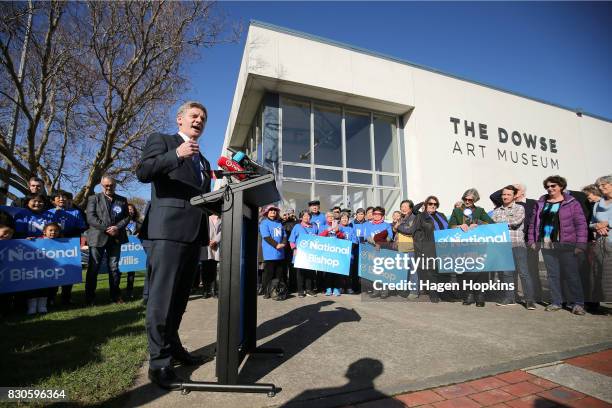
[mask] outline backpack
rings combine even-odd
[[[282,281],[277,278],[273,278],[269,283],[267,288],[267,292],[271,298],[278,300],[285,300],[288,294],[288,290],[287,285]]]

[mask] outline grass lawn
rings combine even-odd
[[[68,307],[60,306],[51,307],[48,314],[31,317],[16,312],[0,320],[0,348],[4,357],[0,360],[0,386],[30,387],[38,389],[64,389],[71,404],[80,406],[101,404],[119,395],[131,385],[147,354],[147,343],[144,325],[145,309],[141,302],[144,273],[139,271],[136,275],[134,287],[135,300],[120,304],[110,304],[107,275],[100,275],[96,295],[97,306],[84,308],[84,284],[74,285],[72,299],[75,304]],[[121,287],[125,289],[126,277],[123,273]]]

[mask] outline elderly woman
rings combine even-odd
[[[573,304],[572,313],[579,315],[585,315],[583,289],[578,267],[578,255],[585,250],[587,239],[587,226],[585,217],[581,204],[566,191],[567,183],[566,178],[556,175],[545,178],[543,185],[548,193],[540,197],[536,204],[529,224],[528,243],[533,249],[541,247],[543,256],[547,271],[547,277],[551,293],[552,303],[546,307],[545,311],[556,311],[562,309],[563,297],[561,278],[562,274],[567,281],[570,297],[569,302]]]
[[[446,217],[442,214],[437,212],[439,205],[439,200],[434,196],[429,196],[425,201],[425,210],[417,215],[411,223],[408,219],[397,227],[399,233],[412,236],[414,240],[414,249],[417,254],[424,254],[427,258],[431,258],[435,257],[434,231],[441,229],[440,226],[445,224],[439,220],[446,222]],[[420,280],[427,281],[434,284],[438,282],[438,274],[434,266],[426,268],[421,267],[415,272]],[[439,298],[438,293],[431,289],[428,293],[431,303],[439,303]],[[426,266],[432,266],[427,263]]]
[[[459,208],[454,208],[448,224],[450,228],[458,228],[465,232],[482,224],[493,224],[494,222],[482,207],[478,207],[474,204],[479,201],[480,197],[478,192],[475,188],[470,188],[463,193],[462,198],[462,204]],[[464,293],[464,298],[463,305],[470,305],[475,302],[477,307],[485,307],[485,299],[484,292],[477,290],[469,290]],[[469,276],[473,283],[481,283],[487,280],[488,273],[483,272],[470,272]],[[465,281],[467,278],[462,274],[457,277]]]
[[[593,214],[589,224],[589,229],[595,233],[593,272],[598,292],[593,294],[593,301],[612,301],[612,235],[610,232],[610,226],[612,223],[612,174],[598,178],[596,181],[596,185],[600,192],[601,196],[600,200],[594,204]]]

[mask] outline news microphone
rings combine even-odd
[[[231,159],[224,156],[221,156],[218,160],[217,164],[221,168],[227,172],[243,172],[233,175],[241,181],[248,178],[248,172],[239,164],[235,161]]]
[[[246,170],[251,171],[255,174],[260,175],[265,175],[273,173],[271,170],[264,167],[250,159],[248,155],[241,151],[238,151],[228,147],[227,150],[233,154],[232,159]]]

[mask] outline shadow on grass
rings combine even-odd
[[[144,328],[132,326],[143,318],[138,310],[131,308],[123,310],[82,312],[86,315],[65,319],[35,319],[3,324],[3,333],[2,348],[5,352],[2,365],[11,370],[0,370],[0,383],[6,386],[23,386],[37,383],[60,372],[72,371],[91,363],[101,361],[99,351],[100,347],[113,337],[132,335],[142,335]]]

